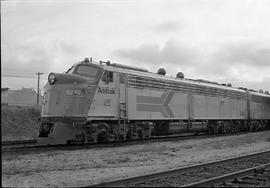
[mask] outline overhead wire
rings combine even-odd
[[[11,68],[1,67],[2,70],[12,70],[24,72],[29,72],[30,74],[30,72],[34,74],[35,73],[39,71],[35,70],[31,70],[21,69]],[[49,72],[42,72],[45,74],[49,74]]]
[[[1,77],[9,77],[22,78],[32,78],[37,79],[37,77],[32,76],[28,76],[14,75],[7,75],[3,74],[5,75],[1,75]],[[46,79],[48,78],[44,78],[40,77],[40,79],[48,80]]]

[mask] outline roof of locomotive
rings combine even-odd
[[[139,76],[157,79],[161,79],[169,81],[173,81],[185,83],[190,84],[200,85],[205,86],[218,88],[222,89],[231,90],[237,91],[245,93],[247,91],[240,89],[236,88],[222,85],[217,83],[218,84],[211,83],[207,83],[202,80],[196,80],[185,78],[182,79],[171,76],[162,75],[155,73],[147,71],[140,71],[129,69],[130,68],[117,67],[109,65],[100,65],[106,70],[108,70],[122,73]]]
[[[270,98],[270,95],[263,93],[251,91],[249,91],[250,94],[259,96],[268,97]]]
[[[111,64],[108,62],[96,62],[92,61],[88,64],[93,64],[97,66],[99,66],[105,70],[113,71],[126,74],[139,76],[157,79],[161,79],[171,81],[181,82],[183,83],[199,85],[223,89],[234,91],[243,92],[245,94],[246,90],[228,86],[225,86],[216,82],[208,83],[201,79],[194,80],[194,79],[183,78],[183,79],[170,76],[163,75],[151,72],[147,70],[142,68],[138,68],[121,64]],[[250,93],[256,95],[270,97],[270,95],[264,93],[260,93],[255,91],[247,91]],[[80,64],[86,62],[78,62],[80,63],[75,63],[73,66]],[[105,65],[103,64],[101,63],[105,63]]]

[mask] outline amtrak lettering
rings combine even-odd
[[[169,106],[169,104],[174,95],[174,92],[164,92],[160,97],[142,96],[136,96],[137,107],[137,111],[154,112],[161,112],[164,117],[169,117],[173,118],[175,117]]]
[[[111,88],[98,88],[98,93],[107,94],[115,94],[115,90]]]

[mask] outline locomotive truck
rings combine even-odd
[[[111,142],[123,140],[145,139],[155,135],[162,135],[186,132],[217,134],[244,131],[252,131],[270,128],[270,97],[269,92],[257,92],[242,88],[235,88],[228,84],[223,84],[200,79],[186,79],[182,73],[178,73],[176,77],[166,76],[164,70],[154,73],[142,68],[107,62],[94,62],[87,58],[83,61],[76,63],[64,73],[49,73],[48,81],[44,88],[44,96],[42,104],[41,120],[38,139],[38,143],[51,145],[66,144],[79,144],[99,142]]]

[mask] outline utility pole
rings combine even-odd
[[[40,75],[44,73],[39,72],[35,74],[38,75],[38,81],[37,94],[37,106],[39,106],[39,87],[40,79]]]

